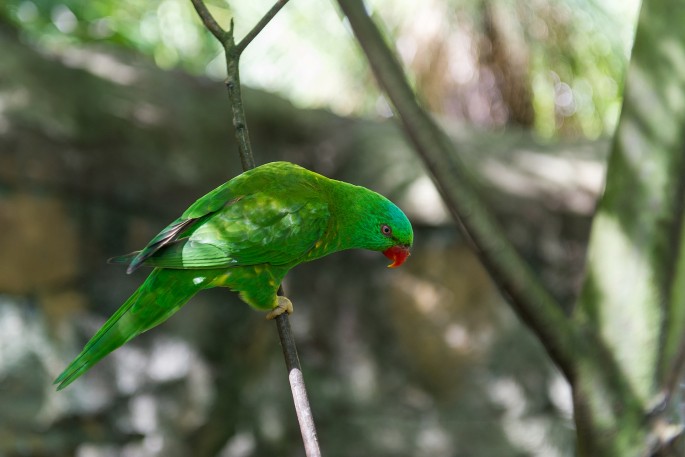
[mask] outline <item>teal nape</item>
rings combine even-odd
[[[104,357],[134,337],[162,323],[177,311],[200,290],[215,287],[226,287],[238,293],[243,301],[258,310],[269,311],[268,319],[293,310],[289,299],[276,295],[280,284],[287,272],[297,265],[345,249],[367,249],[381,252],[392,261],[390,267],[400,266],[406,259],[413,242],[412,226],[405,214],[387,198],[366,188],[328,178],[288,162],[273,162],[261,166],[237,176],[196,201],[181,216],[166,227],[140,251],[111,259],[112,263],[127,263],[129,273],[143,266],[154,267],[145,281],[88,342],[80,354],[55,380],[58,390],[65,388]]]

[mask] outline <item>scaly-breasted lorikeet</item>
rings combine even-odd
[[[112,259],[116,263],[128,263],[128,274],[143,265],[154,268],[145,281],[91,339],[80,354],[55,381],[62,390],[105,356],[137,335],[165,321],[202,288],[225,287],[240,293],[241,299],[256,309],[270,311],[267,317],[272,318],[285,311],[292,312],[292,305],[287,298],[276,296],[279,285],[288,271],[298,264],[316,259],[341,250],[359,248],[381,251],[393,261],[390,267],[397,267],[405,261],[413,241],[412,227],[404,213],[386,198],[368,189],[328,178],[287,162],[275,162],[260,166],[235,177],[198,200],[185,211],[182,216],[163,229],[143,250]]]

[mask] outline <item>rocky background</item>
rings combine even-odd
[[[145,277],[142,270],[128,277],[121,267],[105,264],[108,257],[138,249],[198,197],[240,172],[224,88],[216,82],[158,69],[137,56],[100,48],[75,48],[61,54],[46,55],[24,44],[14,29],[0,24],[0,441],[0,456],[301,456],[303,452],[275,327],[225,289],[204,292],[166,323],[121,348],[63,392],[55,393],[52,380]],[[374,253],[347,251],[296,268],[284,285],[297,310],[291,318],[323,452],[327,456],[573,456],[573,426],[568,388],[543,351],[508,308],[443,209],[429,179],[393,122],[340,118],[324,111],[299,110],[276,96],[246,89],[247,115],[257,163],[286,159],[327,175],[372,188],[390,197],[406,210],[415,225],[416,241],[411,258],[400,270],[386,270],[387,259]],[[523,131],[479,132],[460,126],[447,126],[511,237],[559,297],[569,306],[581,276],[590,218],[603,177],[606,143],[540,144]]]

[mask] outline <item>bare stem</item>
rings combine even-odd
[[[236,45],[233,34],[233,20],[228,31],[223,30],[215,20],[202,0],[191,0],[205,27],[217,38],[224,48],[226,58],[227,70],[226,86],[231,104],[233,123],[238,144],[242,168],[246,171],[255,167],[242,99],[239,71],[239,60],[241,53],[285,4],[289,0],[279,0],[244,38],[240,43]],[[284,312],[275,319],[284,356],[295,407],[307,457],[320,457],[321,453],[318,443],[315,425],[309,404],[307,392],[300,364],[295,341],[291,331],[288,314]],[[279,295],[284,295],[282,287],[278,291]]]
[[[227,73],[226,86],[232,110],[233,124],[238,144],[238,148],[243,170],[248,170],[255,167],[255,163],[252,151],[242,98],[239,70],[239,61],[240,55],[235,44],[233,33],[233,24],[232,21],[230,30],[222,44],[224,46],[227,68]]]
[[[298,357],[297,351],[291,331],[291,326],[286,312],[275,318],[277,325],[288,372],[289,381],[300,428],[307,457],[321,457],[321,452],[319,447],[315,425],[308,400],[306,388]],[[284,340],[294,342],[291,344],[285,344]]]

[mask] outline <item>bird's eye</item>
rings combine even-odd
[[[391,227],[385,224],[384,224],[382,225],[381,226],[381,231],[383,235],[388,236],[392,235],[392,231]]]

